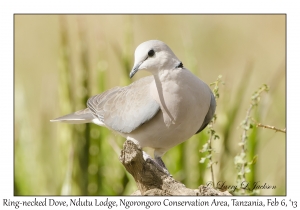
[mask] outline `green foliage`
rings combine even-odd
[[[200,151],[201,153],[205,153],[207,154],[206,156],[201,158],[199,162],[203,164],[206,161],[204,160],[208,160],[207,167],[208,168],[210,168],[211,172],[211,180],[213,184],[214,187],[215,185],[215,181],[214,175],[213,164],[217,164],[218,163],[217,161],[213,162],[212,157],[213,156],[212,152],[214,152],[213,148],[212,147],[212,140],[215,140],[220,138],[219,135],[216,134],[216,132],[213,127],[216,122],[217,116],[215,113],[211,121],[208,125],[208,130],[209,138],[206,144],[205,143]],[[222,83],[221,78],[223,77],[220,74],[215,82],[210,84],[212,87],[214,84],[213,93],[216,101],[217,103],[217,99],[220,97],[219,92],[219,83]]]
[[[257,159],[257,155],[256,155],[249,161],[246,160],[247,147],[248,143],[248,133],[249,129],[252,129],[253,127],[250,122],[252,109],[257,106],[260,100],[262,92],[267,92],[270,88],[265,84],[252,94],[250,105],[248,109],[246,114],[246,118],[242,121],[240,125],[243,129],[241,140],[238,144],[241,148],[241,151],[239,155],[235,156],[234,160],[234,164],[237,170],[237,179],[236,183],[238,187],[236,194],[243,194],[241,195],[257,193],[252,190],[249,192],[242,187],[243,183],[247,182],[246,178],[246,174],[250,173],[251,172],[250,167],[256,163]]]

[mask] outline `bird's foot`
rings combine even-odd
[[[163,161],[161,158],[162,157],[155,156],[155,162],[162,167],[165,172],[170,176],[172,177],[172,175],[170,174]]]
[[[155,158],[155,160],[151,158],[151,156],[147,154],[147,153],[143,151],[143,157],[146,162],[149,162],[153,164],[161,171],[169,176],[171,176],[172,178],[172,176],[167,169],[161,159],[162,158]]]

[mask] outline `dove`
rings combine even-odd
[[[154,149],[154,160],[148,154],[144,153],[144,159],[150,159],[164,171],[169,174],[162,157],[169,149],[187,140],[194,135],[202,131],[208,124],[211,120],[215,112],[216,106],[216,102],[213,94],[208,85],[183,66],[183,64],[176,56],[173,52],[164,42],[157,40],[150,40],[140,44],[135,50],[134,59],[134,65],[129,75],[131,79],[138,71],[149,71],[151,75],[140,79],[124,87],[115,87],[88,99],[87,104],[87,108],[52,120],[50,122],[81,123],[93,123],[105,127],[138,144],[142,147],[149,147]]]

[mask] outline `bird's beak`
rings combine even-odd
[[[140,65],[144,62],[139,62],[141,63],[136,64],[131,71],[129,76],[130,76],[131,79],[136,73],[139,69]]]

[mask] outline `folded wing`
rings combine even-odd
[[[116,87],[107,91],[103,93],[92,97],[88,100],[87,105],[92,114],[96,117],[108,127],[116,131],[123,133],[129,133],[134,130],[141,125],[153,118],[160,109],[159,104],[151,97],[150,92],[150,85],[153,81],[153,76],[148,76],[137,81],[128,86],[124,87]]]

